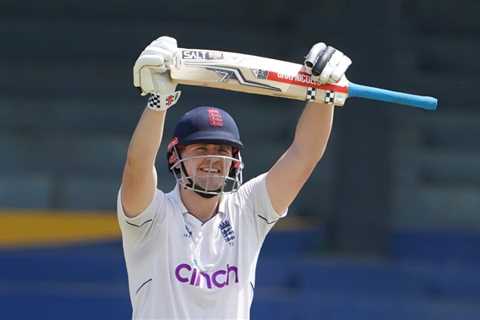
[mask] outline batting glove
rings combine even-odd
[[[346,71],[353,61],[340,51],[322,42],[315,44],[310,50],[305,59],[305,66],[308,72],[312,74],[312,79],[321,83],[335,83],[342,79]]]
[[[181,92],[176,90],[177,83],[171,80],[168,70],[174,62],[174,56],[178,49],[176,40],[170,37],[162,36],[154,41],[144,49],[136,61],[133,70],[133,78],[134,86],[140,88],[142,95],[151,94],[147,106],[147,107],[157,111],[163,111],[174,105],[179,99]]]

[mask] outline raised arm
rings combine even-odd
[[[287,150],[269,171],[266,178],[267,188],[273,207],[278,214],[283,213],[294,200],[322,157],[326,149],[332,128],[334,111],[334,105],[321,102],[308,102],[297,124],[293,142]],[[350,59],[337,50],[320,43],[313,46],[306,58],[313,61],[312,78],[322,83],[338,81],[351,63]]]
[[[177,47],[176,39],[167,37],[160,37],[149,45],[141,54],[134,65],[134,85],[142,90],[142,95],[151,94],[147,106],[138,123],[131,139],[123,172],[121,192],[122,205],[126,216],[134,217],[141,213],[150,203],[153,199],[157,184],[157,174],[154,164],[162,139],[166,110],[178,100],[180,93],[175,91],[176,84],[172,82],[166,72],[171,61],[173,53]]]

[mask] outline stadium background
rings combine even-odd
[[[1,45],[0,56],[0,219],[0,307],[2,319],[128,319],[130,315],[126,274],[118,229],[113,211],[129,138],[146,102],[132,86],[132,64],[144,46],[161,34],[177,37],[180,47],[222,49],[299,62],[313,43],[322,40],[346,52],[354,62],[348,73],[352,81],[439,97],[440,105],[436,113],[368,101],[351,99],[344,109],[338,109],[327,154],[292,207],[289,218],[277,226],[266,241],[258,267],[252,318],[256,319],[480,319],[480,231],[480,110],[476,88],[479,71],[480,4],[472,0],[307,1],[295,2],[267,0],[227,1],[58,1],[25,2],[2,0],[0,4]],[[246,179],[266,170],[288,145],[303,104],[299,102],[184,86],[180,103],[168,113],[167,133],[177,118],[194,105],[209,104],[225,107],[238,120],[245,145]],[[160,152],[158,166],[161,188],[171,188],[173,184]]]

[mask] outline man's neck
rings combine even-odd
[[[211,198],[204,198],[197,194],[192,190],[186,189],[180,186],[179,188],[180,192],[180,196],[183,203],[186,208],[190,214],[194,216],[203,222],[207,221],[217,213],[217,208],[220,200],[220,196],[215,196]]]

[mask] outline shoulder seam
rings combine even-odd
[[[141,227],[147,223],[154,221],[152,220],[154,219],[149,219],[143,222],[143,223],[139,225],[132,223],[128,221],[124,221],[128,224],[135,227]]]
[[[141,284],[139,288],[136,290],[135,295],[138,294],[139,291],[148,283],[152,281],[152,278],[149,279],[145,281],[145,282]]]
[[[273,224],[278,221],[278,219],[271,221],[270,221],[265,217],[259,214],[256,215],[263,220],[268,224]]]

